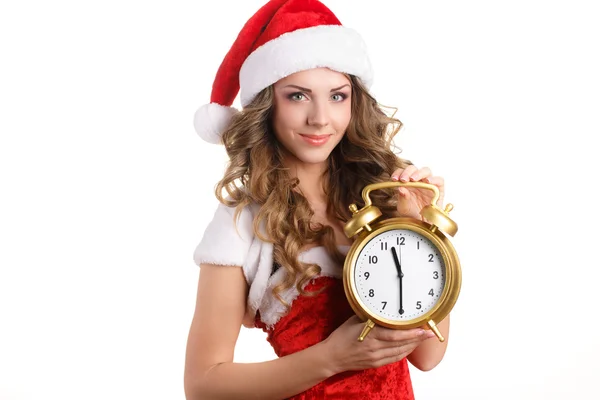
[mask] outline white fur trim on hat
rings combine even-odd
[[[283,34],[277,38],[269,41],[258,48],[247,57],[240,70],[240,100],[243,108],[263,89],[283,78],[299,71],[320,67],[326,67],[336,71],[357,75],[368,89],[371,85],[373,80],[373,72],[365,43],[359,33],[353,29],[338,25],[322,25],[298,30]]]
[[[239,112],[236,108],[233,107],[223,106],[216,103],[210,103],[202,106],[197,110],[194,116],[194,126],[197,133],[201,138],[207,142],[214,144],[222,144],[221,136],[229,125],[233,116]]]

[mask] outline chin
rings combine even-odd
[[[326,157],[320,157],[304,158],[299,160],[306,164],[321,164],[327,161],[328,160],[328,156]]]
[[[295,155],[298,160],[304,163],[309,164],[319,164],[323,163],[327,161],[332,151],[330,150],[320,150],[322,151],[306,152],[300,154],[296,153]]]

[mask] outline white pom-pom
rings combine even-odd
[[[229,124],[233,116],[239,112],[236,108],[225,106],[215,103],[210,103],[202,106],[197,110],[194,116],[194,127],[198,135],[207,142],[214,144],[222,144],[221,136]]]

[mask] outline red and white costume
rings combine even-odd
[[[318,263],[322,270],[319,276],[313,279],[305,286],[306,290],[325,289],[317,296],[300,296],[294,286],[281,295],[292,307],[286,314],[285,307],[272,293],[272,288],[280,282],[287,270],[280,268],[273,273],[273,245],[262,241],[254,235],[252,225],[259,206],[248,206],[241,212],[237,225],[233,218],[234,209],[220,204],[194,253],[194,261],[198,266],[204,263],[241,266],[250,289],[247,301],[247,311],[243,325],[263,329],[276,354],[280,357],[305,349],[325,339],[339,326],[354,314],[345,296],[342,281],[342,265],[336,265],[322,247],[312,248],[300,254],[302,261]],[[308,390],[293,397],[297,400],[332,399],[375,399],[380,400],[395,399],[408,400],[414,398],[407,360],[403,360],[378,368],[345,372],[331,377]],[[342,252],[347,251],[349,247],[341,247]]]

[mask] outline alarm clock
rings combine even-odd
[[[432,330],[440,342],[445,340],[436,325],[448,315],[457,301],[461,286],[461,269],[457,252],[446,235],[453,236],[457,233],[457,224],[447,216],[454,206],[449,203],[443,210],[436,205],[440,195],[437,186],[422,182],[383,182],[366,186],[361,193],[365,205],[359,210],[355,203],[348,206],[353,215],[343,228],[347,238],[355,238],[345,258],[343,270],[343,283],[346,296],[354,312],[366,323],[357,340],[361,342],[376,325],[394,329],[410,329],[418,327]],[[382,212],[373,205],[369,195],[371,191],[400,186],[426,188],[435,192],[430,205],[424,206],[420,213],[424,220],[407,217],[380,219]]]

